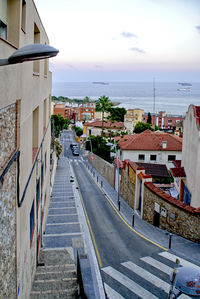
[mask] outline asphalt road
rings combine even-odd
[[[63,137],[64,145],[64,155],[70,158],[71,162],[80,190],[86,211],[90,224],[93,237],[93,242],[96,248],[96,253],[107,293],[109,298],[144,298],[148,299],[159,298],[167,298],[170,282],[169,277],[169,273],[174,266],[174,262],[162,256],[163,250],[134,233],[121,219],[111,205],[94,180],[82,161],[81,156],[74,157],[69,146],[74,140],[71,132],[66,132]],[[189,298],[182,294],[180,298]]]

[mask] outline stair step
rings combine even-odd
[[[64,278],[61,280],[62,279],[57,280],[53,279],[45,280],[35,280],[33,283],[32,288],[32,292],[35,291],[46,291],[52,292],[54,290],[67,290],[73,288],[77,288],[77,279],[75,278]]]
[[[57,265],[41,266],[37,267],[36,273],[52,272],[56,272],[71,271],[75,271],[75,265],[73,264],[66,264],[64,265]]]
[[[65,270],[63,271],[49,271],[39,272],[41,273],[36,272],[35,276],[35,280],[46,280],[51,279],[68,278],[76,278],[76,271],[72,270]]]
[[[55,290],[41,291],[32,291],[30,294],[30,299],[52,299],[63,298],[72,299],[77,298],[77,287],[75,288],[69,288],[66,290]]]

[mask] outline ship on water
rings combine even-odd
[[[109,85],[109,83],[108,82],[96,81],[91,83],[94,84],[98,84],[105,85]]]
[[[184,86],[192,86],[192,84],[190,83],[185,82],[182,82],[178,83],[179,85]]]
[[[177,91],[190,91],[190,87],[193,85],[191,83],[183,82],[179,82],[178,84],[182,86],[182,88],[178,88]]]

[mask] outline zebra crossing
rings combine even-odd
[[[111,266],[108,266],[101,269],[104,274],[104,284],[105,290],[109,299],[137,298],[148,299],[153,299],[166,298],[170,288],[170,281],[169,276],[173,270],[175,264],[176,258],[179,258],[181,266],[185,266],[195,268],[200,270],[200,267],[181,258],[168,252],[160,252],[156,258],[149,256],[142,257],[140,260],[142,263],[143,267],[142,267],[131,261],[127,261],[122,263],[115,268]],[[182,294],[179,298],[183,299],[190,298],[189,296]],[[128,291],[123,293],[126,288]]]

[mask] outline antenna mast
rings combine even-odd
[[[155,122],[154,126],[155,124],[156,126],[156,122],[155,109],[155,78],[153,78],[153,100],[154,98],[153,105],[153,124]]]

